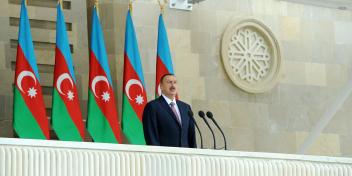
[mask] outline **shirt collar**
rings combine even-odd
[[[174,102],[176,105],[176,101],[175,98],[172,100],[163,94],[161,94],[166,101],[169,106],[171,102]]]

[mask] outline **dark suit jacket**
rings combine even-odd
[[[191,109],[189,105],[181,101],[177,100],[176,101],[181,116],[182,126],[178,123],[173,112],[170,107],[167,103],[163,96],[156,99],[149,102],[145,107],[143,114],[143,122],[144,134],[147,145],[167,146],[178,147],[186,147],[195,148],[196,144],[194,122],[188,113]]]

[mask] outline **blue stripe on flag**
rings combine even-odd
[[[167,36],[167,31],[166,31],[162,15],[161,13],[159,17],[158,32],[158,40],[157,53],[161,60],[169,71],[169,73],[174,74],[172,61],[170,52],[168,39]]]
[[[131,64],[136,72],[144,87],[145,87],[145,85],[143,73],[140,56],[139,52],[138,45],[135,33],[133,22],[130,13],[130,9],[127,14],[126,21],[125,41],[125,51],[129,59]]]
[[[64,57],[69,70],[71,76],[74,80],[75,83],[76,81],[74,74],[72,59],[71,55],[71,51],[69,45],[67,33],[66,26],[63,13],[62,12],[60,4],[58,4],[57,7],[57,15],[56,34],[56,47],[60,50]]]
[[[23,52],[26,59],[32,68],[37,79],[40,80],[40,78],[37,66],[36,59],[34,51],[33,43],[31,35],[30,26],[27,11],[26,6],[24,0],[22,0],[20,16],[19,32],[18,37],[18,42]]]
[[[111,86],[113,85],[111,77],[110,72],[106,50],[104,42],[104,39],[102,30],[99,19],[97,13],[96,7],[94,7],[93,10],[92,22],[91,39],[91,49],[95,55],[98,61],[102,67],[108,79]]]

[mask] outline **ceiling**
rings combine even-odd
[[[352,0],[281,0],[284,1],[299,3],[306,4],[310,5],[319,6],[325,7],[338,9],[345,10],[352,10]]]

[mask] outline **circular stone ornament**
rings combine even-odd
[[[227,74],[234,84],[243,90],[250,93],[262,93],[270,90],[277,84],[281,66],[281,56],[279,44],[274,35],[268,27],[261,22],[255,19],[243,19],[230,23],[223,34],[221,49],[222,60]]]

